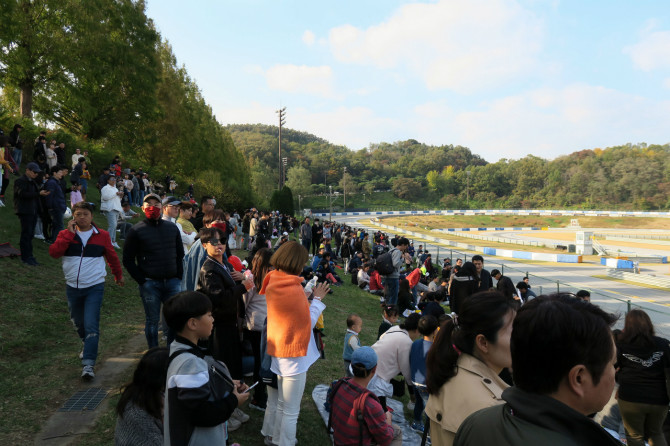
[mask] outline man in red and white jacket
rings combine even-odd
[[[117,284],[123,287],[124,283],[121,264],[114,249],[108,232],[100,229],[93,225],[93,206],[86,202],[79,202],[72,207],[73,219],[68,224],[66,229],[59,232],[56,241],[49,247],[49,254],[54,258],[61,258],[66,281],[66,292],[70,314],[83,344],[83,349],[80,355],[83,368],[81,377],[85,380],[91,380],[95,377],[93,368],[96,361],[98,349],[100,311],[103,297],[106,272],[105,261],[109,264]]]

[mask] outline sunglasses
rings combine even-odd
[[[211,239],[208,243],[213,246],[224,245],[224,243],[222,243],[220,239]]]

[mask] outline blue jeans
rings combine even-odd
[[[310,248],[312,241],[311,239],[303,239],[302,241],[302,245],[307,251],[309,254]]]
[[[414,421],[423,424],[423,414],[425,407],[427,401],[429,396],[427,388],[416,385],[414,387],[415,400],[415,404],[413,413],[414,417]]]
[[[12,157],[13,157],[15,162],[18,168],[20,166],[22,159],[22,149],[13,148]]]
[[[78,334],[84,345],[83,354],[82,365],[95,365],[98,353],[99,331],[100,313],[104,291],[104,283],[85,288],[74,288],[67,285],[66,292],[68,302],[68,306],[71,319],[75,326]]]
[[[138,190],[139,198],[136,204],[138,206],[142,206],[143,202],[143,200],[146,194],[146,190]]]
[[[385,280],[386,292],[385,303],[388,305],[397,305],[398,300],[399,286],[399,278],[390,278],[386,277]]]
[[[158,328],[160,317],[161,305],[168,299],[181,291],[181,279],[177,278],[172,278],[168,279],[147,279],[143,284],[139,286],[140,295],[143,303],[146,317],[145,322],[145,334],[149,348],[158,346]],[[166,333],[168,346],[174,339],[174,335],[169,328]]]
[[[133,205],[137,205],[139,196],[138,191],[134,187],[131,192],[131,200],[130,204]]]
[[[61,212],[56,210],[50,209],[49,214],[52,220],[52,224],[51,239],[50,241],[54,242],[57,237],[59,232],[63,230],[64,228],[63,220],[64,216],[63,212]]]
[[[87,190],[88,181],[89,180],[80,178],[79,182],[81,186],[81,192],[84,194],[86,194]]]

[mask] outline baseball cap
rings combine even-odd
[[[27,164],[26,168],[30,170],[35,173],[41,173],[42,171],[37,163],[33,162],[31,162]]]
[[[181,200],[180,200],[177,198],[172,196],[168,196],[162,201],[163,205],[169,205],[176,206],[181,204]]]
[[[377,365],[377,355],[373,348],[368,346],[364,346],[357,349],[353,352],[351,359],[351,365],[360,364],[364,366],[366,370],[370,370]]]
[[[150,193],[152,194],[148,194],[143,198],[143,202],[145,202],[149,201],[147,200],[152,198],[156,200],[160,203],[161,201],[160,197],[156,194],[154,193]]]

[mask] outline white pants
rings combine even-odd
[[[297,421],[300,410],[300,406],[306,383],[306,372],[296,375],[283,377],[278,375],[278,397],[272,441],[279,446],[294,446],[296,441],[296,433]]]
[[[277,405],[278,395],[278,390],[268,385],[266,386],[267,394],[267,400],[262,429],[261,430],[262,436],[273,436],[275,422]]]

